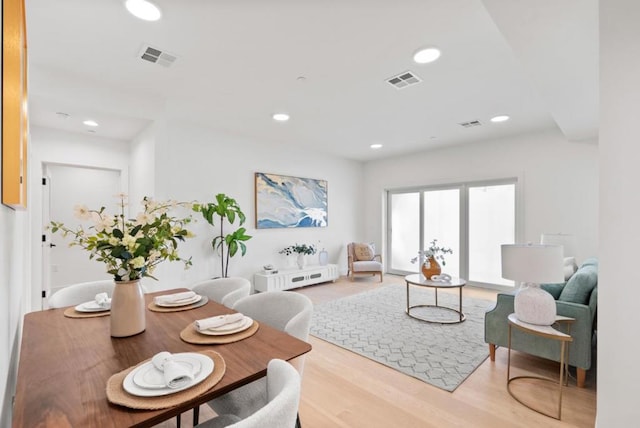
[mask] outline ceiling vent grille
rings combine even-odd
[[[390,78],[386,80],[392,86],[399,90],[416,84],[422,81],[419,77],[410,71],[405,72],[397,75]]]
[[[470,121],[459,123],[459,125],[465,128],[469,128],[479,126],[483,125],[482,124],[479,120],[472,120],[474,121]]]
[[[171,66],[176,60],[177,56],[157,48],[148,45],[143,47],[138,55],[142,60],[161,65],[165,67]]]

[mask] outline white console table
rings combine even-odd
[[[277,290],[286,290],[324,282],[333,281],[339,278],[338,264],[329,264],[324,266],[318,265],[313,265],[307,266],[302,269],[295,269],[279,270],[279,272],[274,274],[268,274],[258,273],[254,274],[254,287],[256,292],[272,291]]]

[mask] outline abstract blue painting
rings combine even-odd
[[[321,180],[262,173],[255,173],[256,229],[279,228],[326,227],[328,220],[327,191],[327,180]]]

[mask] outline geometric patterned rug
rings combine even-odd
[[[406,313],[406,286],[397,284],[379,287],[373,290],[332,301],[315,305],[310,331],[312,335],[450,392],[455,390],[488,356],[488,346],[484,341],[484,312],[493,303],[489,301],[465,297],[463,292],[463,312],[467,318],[463,323],[450,325],[428,323],[409,317]],[[411,304],[433,304],[434,290],[416,287],[411,288]],[[413,308],[411,313],[430,317],[456,317],[455,313],[434,308]],[[458,308],[458,294],[438,292],[439,305]]]

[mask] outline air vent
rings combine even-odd
[[[138,56],[143,60],[153,63],[161,65],[165,67],[169,67],[174,63],[178,56],[148,45],[142,48]]]
[[[471,121],[459,123],[459,125],[465,128],[469,128],[479,126],[483,125],[482,124],[479,120],[475,120]]]
[[[422,80],[417,76],[413,73],[408,71],[392,77],[386,80],[386,81],[397,89],[402,89],[416,84],[421,82]]]

